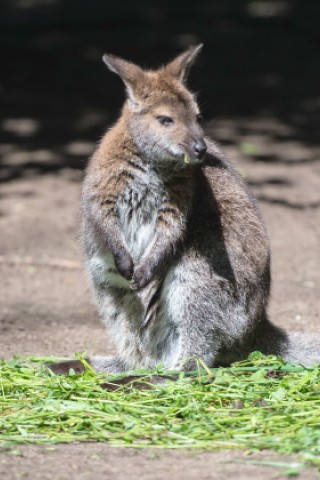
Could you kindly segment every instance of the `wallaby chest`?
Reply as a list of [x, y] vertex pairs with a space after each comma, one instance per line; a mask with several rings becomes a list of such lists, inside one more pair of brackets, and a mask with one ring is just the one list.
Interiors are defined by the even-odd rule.
[[130, 253], [135, 261], [138, 261], [152, 241], [155, 233], [156, 223], [158, 211], [162, 204], [166, 196], [164, 185], [160, 178], [153, 171], [148, 171], [142, 175], [136, 176], [133, 180], [129, 181], [124, 190], [119, 196], [116, 207], [120, 226], [125, 242]]

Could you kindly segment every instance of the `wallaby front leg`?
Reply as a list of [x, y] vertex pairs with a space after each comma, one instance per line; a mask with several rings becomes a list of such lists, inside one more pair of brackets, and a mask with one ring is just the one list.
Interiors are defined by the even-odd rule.
[[133, 260], [123, 240], [120, 228], [118, 224], [117, 217], [109, 211], [103, 211], [94, 205], [91, 208], [92, 212], [92, 216], [89, 220], [85, 216], [83, 226], [84, 237], [87, 237], [87, 244], [88, 254], [91, 255], [91, 237], [90, 239], [92, 228], [98, 234], [97, 237], [103, 246], [107, 245], [108, 249], [112, 255], [114, 259], [115, 266], [120, 275], [124, 277], [127, 280], [131, 280], [133, 275], [134, 265]]
[[131, 280], [133, 276], [134, 266], [133, 261], [131, 256], [127, 250], [124, 246], [120, 246], [117, 248], [112, 250], [114, 257], [115, 265], [118, 272], [127, 280]]
[[175, 246], [170, 244], [165, 246], [158, 242], [153, 245], [153, 251], [143, 257], [142, 261], [140, 262], [134, 270], [133, 279], [134, 287], [141, 289], [148, 285], [151, 280], [155, 277], [156, 273], [159, 273], [164, 266], [167, 260], [168, 264], [170, 259], [174, 254], [175, 250]]
[[[116, 205], [118, 197], [115, 193], [118, 187], [117, 180], [118, 177], [117, 176], [103, 177], [88, 176], [83, 188], [83, 226], [84, 242], [86, 253], [89, 257], [92, 255], [92, 241], [94, 237], [102, 246], [104, 251], [106, 244], [114, 259], [116, 270], [127, 280], [132, 279], [133, 271], [133, 260], [124, 241], [119, 222], [119, 218]], [[107, 183], [109, 188], [105, 188]]]
[[145, 287], [152, 279], [164, 269], [166, 264], [170, 265], [179, 248], [184, 236], [185, 226], [183, 215], [178, 210], [171, 207], [170, 209], [161, 210], [157, 219], [156, 232], [154, 240], [149, 247], [134, 270], [133, 279], [135, 287], [138, 289]]

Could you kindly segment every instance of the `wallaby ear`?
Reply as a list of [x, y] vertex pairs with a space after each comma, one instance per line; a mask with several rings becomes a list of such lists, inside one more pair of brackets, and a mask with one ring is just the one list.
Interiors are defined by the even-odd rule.
[[185, 82], [188, 76], [191, 67], [195, 61], [197, 56], [203, 48], [203, 44], [198, 44], [200, 45], [190, 47], [185, 51], [168, 64], [166, 65], [164, 69], [166, 73], [176, 78], [182, 82]]
[[134, 104], [138, 103], [137, 91], [139, 83], [143, 81], [142, 80], [144, 73], [142, 69], [136, 65], [110, 54], [104, 54], [102, 58], [104, 62], [110, 70], [120, 76], [123, 81], [125, 85], [130, 99]]

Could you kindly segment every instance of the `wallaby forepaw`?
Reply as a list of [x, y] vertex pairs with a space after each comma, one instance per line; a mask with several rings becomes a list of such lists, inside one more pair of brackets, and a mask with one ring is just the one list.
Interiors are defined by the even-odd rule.
[[116, 268], [120, 274], [121, 275], [127, 280], [131, 280], [133, 275], [134, 266], [133, 261], [130, 255], [127, 251], [123, 250], [115, 255], [115, 264]]
[[136, 289], [138, 290], [143, 288], [152, 280], [153, 272], [149, 265], [142, 264], [135, 269], [133, 276], [133, 283]]

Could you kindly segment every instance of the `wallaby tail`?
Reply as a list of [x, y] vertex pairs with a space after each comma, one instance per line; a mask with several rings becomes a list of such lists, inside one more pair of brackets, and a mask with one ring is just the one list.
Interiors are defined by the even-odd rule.
[[285, 361], [300, 364], [307, 367], [320, 364], [320, 336], [298, 332], [288, 332], [274, 325], [266, 318], [265, 318], [261, 324], [258, 333], [254, 339], [255, 349], [260, 351], [265, 354], [275, 354], [281, 356]]
[[314, 335], [298, 332], [287, 332], [287, 345], [285, 350], [280, 354], [283, 358], [286, 361], [300, 364], [304, 366], [314, 366], [318, 364], [320, 365], [320, 336]]

